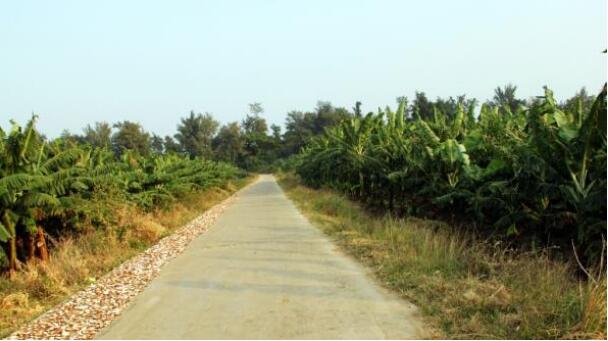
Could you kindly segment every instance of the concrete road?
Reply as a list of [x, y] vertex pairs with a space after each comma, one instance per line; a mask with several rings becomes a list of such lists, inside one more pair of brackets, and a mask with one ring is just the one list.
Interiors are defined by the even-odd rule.
[[238, 199], [224, 213], [210, 230], [193, 241], [186, 251], [165, 266], [160, 274], [120, 317], [97, 337], [105, 339], [385, 339], [419, 338], [423, 336], [415, 307], [389, 293], [374, 282], [361, 266], [340, 252], [327, 237], [308, 222], [284, 194], [272, 176], [264, 175], [256, 183], [239, 193]]

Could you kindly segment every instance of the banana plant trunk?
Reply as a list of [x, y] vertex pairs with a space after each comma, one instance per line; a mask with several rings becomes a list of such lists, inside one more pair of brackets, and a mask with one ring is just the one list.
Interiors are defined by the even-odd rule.
[[38, 227], [37, 232], [37, 240], [36, 245], [38, 252], [39, 258], [44, 262], [48, 261], [49, 259], [49, 255], [45, 237], [44, 229], [42, 227]]
[[392, 213], [394, 213], [394, 189], [393, 185], [389, 183], [388, 188], [389, 186], [389, 211]]
[[33, 261], [35, 257], [36, 253], [36, 241], [37, 235], [34, 233], [30, 232], [29, 234], [28, 232], [28, 238], [27, 243], [28, 241], [27, 248], [27, 261]]
[[359, 171], [359, 199], [363, 199], [364, 197], [364, 176], [362, 171]]
[[8, 240], [9, 262], [8, 271], [8, 275], [11, 279], [15, 276], [16, 272], [19, 268], [19, 265], [17, 257], [17, 242], [16, 237], [15, 237]]

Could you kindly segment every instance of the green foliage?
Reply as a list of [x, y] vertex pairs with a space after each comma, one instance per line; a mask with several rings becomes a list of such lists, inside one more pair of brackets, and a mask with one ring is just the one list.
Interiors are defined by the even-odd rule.
[[298, 158], [296, 170], [308, 185], [329, 186], [343, 191], [372, 206], [388, 209], [400, 214], [442, 215], [446, 217], [459, 217], [481, 230], [514, 238], [528, 238], [538, 242], [570, 246], [571, 240], [589, 261], [598, 258], [606, 231], [606, 93], [602, 92], [587, 111], [583, 104], [571, 111], [572, 104], [559, 107], [549, 89], [544, 97], [527, 108], [514, 97], [515, 86], [508, 86], [504, 89], [497, 89], [496, 103], [482, 106], [477, 118], [473, 113], [473, 106], [461, 100], [452, 114], [447, 115], [435, 106], [428, 107], [424, 94], [419, 93], [413, 107], [413, 119], [407, 119], [405, 99], [401, 101], [397, 113], [388, 109], [362, 117], [355, 117], [327, 130], [325, 134], [312, 140]]
[[84, 141], [94, 147], [103, 148], [110, 148], [111, 144], [112, 127], [106, 122], [96, 122], [94, 126], [88, 125], [84, 130]]
[[514, 84], [508, 84], [503, 87], [497, 87], [495, 90], [495, 94], [493, 100], [488, 104], [498, 107], [500, 112], [503, 114], [508, 114], [515, 113], [519, 107], [525, 104], [523, 100], [517, 99], [515, 95], [517, 88]]
[[[287, 156], [298, 153], [313, 137], [322, 134], [326, 128], [334, 126], [347, 119], [349, 119], [354, 116], [343, 108], [338, 108], [334, 107], [328, 102], [319, 101], [314, 111], [308, 112], [292, 111], [287, 114], [286, 123], [286, 130], [283, 139], [284, 145], [281, 151], [281, 156]], [[354, 108], [356, 113], [361, 114], [361, 103], [359, 102]]]
[[127, 150], [134, 150], [143, 155], [147, 155], [150, 150], [150, 136], [139, 123], [125, 121], [114, 124], [114, 126], [117, 130], [112, 137], [112, 144], [115, 152], [119, 154]]
[[[99, 216], [99, 202], [96, 198], [101, 191], [107, 195], [106, 201], [116, 200], [137, 205], [145, 209], [165, 206], [172, 201], [193, 191], [206, 189], [211, 186], [221, 186], [229, 180], [241, 177], [245, 174], [235, 166], [199, 158], [189, 158], [175, 154], [148, 154], [143, 140], [149, 138], [139, 125], [127, 121], [117, 125], [118, 131], [113, 138], [114, 145], [121, 153], [115, 154], [105, 147], [96, 147], [97, 143], [77, 144], [61, 138], [51, 142], [44, 140], [35, 128], [35, 115], [23, 128], [14, 122], [11, 129], [7, 134], [0, 128], [0, 264], [6, 257], [12, 270], [16, 270], [19, 262], [24, 259], [25, 243], [16, 241], [32, 235], [39, 228], [58, 234], [77, 229], [85, 222], [95, 226], [97, 222], [110, 221], [107, 217]], [[94, 130], [107, 130], [97, 125]]]
[[576, 264], [549, 259], [545, 250], [526, 252], [510, 252], [510, 247], [504, 243], [491, 243], [478, 239], [472, 234], [436, 220], [412, 217], [398, 218], [390, 213], [369, 212], [336, 191], [322, 189], [316, 190], [302, 184], [291, 172], [279, 175], [279, 183], [304, 214], [350, 254], [368, 266], [380, 281], [420, 308], [420, 312], [426, 316], [427, 338], [439, 339], [606, 339], [606, 277], [601, 263], [589, 270], [589, 277], [584, 279], [576, 275]]
[[241, 124], [242, 133], [241, 135], [242, 146], [241, 155], [239, 159], [239, 165], [245, 169], [252, 170], [259, 170], [272, 161], [272, 155], [273, 139], [267, 134], [268, 127], [265, 119], [259, 115], [264, 111], [259, 103], [252, 103], [250, 107], [251, 114], [247, 115]]
[[238, 122], [232, 122], [221, 127], [213, 142], [214, 152], [217, 159], [234, 164], [238, 163], [244, 151], [244, 143], [241, 130]]
[[181, 123], [177, 126], [178, 132], [175, 136], [181, 147], [181, 150], [186, 153], [192, 158], [197, 157], [204, 157], [208, 158], [212, 156], [211, 142], [218, 128], [219, 124], [211, 115], [207, 113], [204, 115], [195, 113], [191, 110], [190, 116], [181, 119]]

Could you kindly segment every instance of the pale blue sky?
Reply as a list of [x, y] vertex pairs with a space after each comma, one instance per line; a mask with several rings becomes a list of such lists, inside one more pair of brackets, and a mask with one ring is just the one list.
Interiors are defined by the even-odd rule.
[[510, 82], [517, 84], [522, 98], [540, 94], [544, 85], [551, 87], [560, 99], [568, 97], [583, 86], [594, 94], [606, 80], [606, 56], [600, 52], [606, 47], [606, 7], [604, 0], [416, 1], [253, 1], [43, 1], [9, 0], [0, 2], [0, 125], [7, 128], [10, 117], [24, 122], [33, 111], [41, 115], [39, 127], [50, 136], [56, 136], [65, 128], [77, 133], [88, 123], [103, 120], [111, 122], [128, 119], [141, 122], [146, 129], [161, 134], [173, 134], [179, 119], [190, 111], [210, 112], [221, 122], [241, 120], [251, 102], [262, 102], [269, 122], [282, 124], [287, 111], [312, 109], [318, 100], [331, 101], [334, 105], [352, 107], [355, 101], [361, 100], [366, 111], [394, 103], [397, 95], [412, 97], [416, 89], [425, 91], [431, 98], [465, 93], [483, 101], [492, 96], [494, 87]]

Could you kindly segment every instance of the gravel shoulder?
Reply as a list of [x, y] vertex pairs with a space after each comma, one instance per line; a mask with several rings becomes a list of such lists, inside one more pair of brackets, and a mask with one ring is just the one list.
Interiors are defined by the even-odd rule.
[[[415, 307], [383, 289], [370, 278], [363, 267], [339, 251], [329, 239], [307, 221], [286, 197], [272, 176], [264, 175], [254, 184], [241, 191], [208, 232], [192, 241], [186, 250], [164, 267], [158, 276], [114, 321], [96, 337], [104, 339], [362, 339], [408, 339], [424, 337], [424, 330]], [[100, 299], [97, 293], [90, 296], [81, 297], [80, 301]]]
[[183, 252], [191, 241], [208, 230], [225, 209], [233, 203], [238, 196], [238, 192], [222, 202], [214, 206], [192, 221], [161, 240], [155, 245], [117, 267], [94, 283], [75, 294], [65, 301], [19, 329], [8, 337], [8, 339], [92, 339], [101, 330], [112, 322], [137, 295], [141, 293], [160, 272], [161, 267], [176, 256]]

